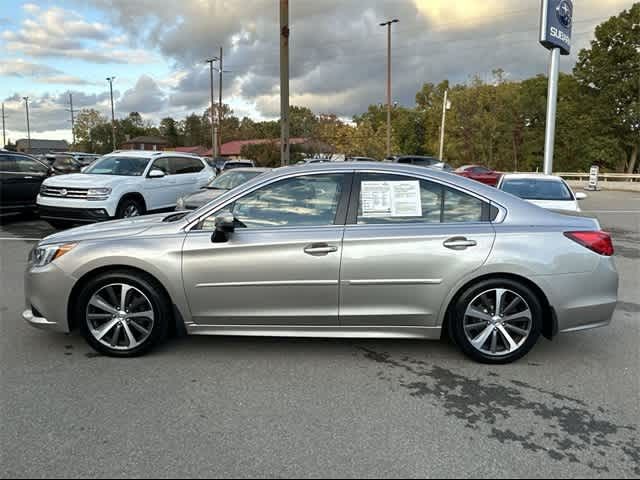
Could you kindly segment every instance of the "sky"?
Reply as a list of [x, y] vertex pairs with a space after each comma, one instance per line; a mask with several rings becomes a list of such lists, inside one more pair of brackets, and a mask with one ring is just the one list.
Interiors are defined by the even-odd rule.
[[[220, 46], [224, 47], [224, 102], [230, 104], [237, 116], [249, 116], [256, 120], [279, 117], [279, 1], [273, 0], [2, 0], [0, 11], [0, 96], [5, 105], [7, 137], [14, 141], [27, 136], [24, 97], [29, 97], [31, 138], [71, 139], [69, 92], [73, 95], [74, 110], [93, 107], [110, 117], [109, 76], [116, 77], [113, 83], [116, 117], [136, 111], [155, 124], [168, 115], [180, 119], [192, 112], [200, 113], [208, 106], [210, 95], [207, 58], [218, 55]], [[475, 74], [490, 82], [493, 69], [502, 68], [509, 79], [516, 80], [547, 72], [548, 52], [537, 43], [540, 0], [504, 0], [497, 2], [469, 0], [290, 0], [291, 104], [308, 107], [318, 113], [334, 113], [346, 119], [364, 111], [371, 104], [384, 103], [386, 96], [386, 29], [378, 25], [384, 20], [398, 18], [392, 32], [393, 100], [408, 107], [415, 103], [415, 94], [425, 82], [467, 83]], [[562, 71], [572, 70], [579, 50], [589, 45], [596, 25], [632, 5], [632, 0], [574, 0], [573, 52], [561, 60]]]

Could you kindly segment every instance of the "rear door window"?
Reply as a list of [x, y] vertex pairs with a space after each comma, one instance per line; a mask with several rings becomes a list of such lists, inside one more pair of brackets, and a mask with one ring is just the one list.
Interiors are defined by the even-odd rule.
[[193, 158], [189, 158], [175, 157], [169, 159], [169, 167], [172, 174], [179, 174], [198, 173], [205, 167], [200, 160]]
[[0, 155], [0, 171], [3, 172], [16, 173], [19, 171], [14, 156], [6, 155]]
[[408, 176], [373, 173], [360, 174], [358, 193], [357, 214], [354, 222], [361, 225], [380, 224], [397, 224], [418, 223], [429, 224], [475, 222], [488, 221], [490, 209], [489, 204], [473, 196], [435, 182]]

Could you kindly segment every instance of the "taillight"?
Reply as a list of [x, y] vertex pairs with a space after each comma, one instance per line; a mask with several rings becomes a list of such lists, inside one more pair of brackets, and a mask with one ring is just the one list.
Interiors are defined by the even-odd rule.
[[565, 232], [564, 235], [570, 239], [599, 254], [605, 256], [612, 256], [614, 252], [612, 241], [610, 234], [602, 231], [575, 231], [573, 232]]

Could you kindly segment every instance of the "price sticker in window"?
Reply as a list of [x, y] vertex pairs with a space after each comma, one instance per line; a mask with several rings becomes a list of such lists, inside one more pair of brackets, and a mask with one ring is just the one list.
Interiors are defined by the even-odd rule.
[[394, 217], [422, 217], [422, 210], [420, 192], [420, 181], [365, 181], [361, 183], [361, 198], [362, 216], [367, 218]]

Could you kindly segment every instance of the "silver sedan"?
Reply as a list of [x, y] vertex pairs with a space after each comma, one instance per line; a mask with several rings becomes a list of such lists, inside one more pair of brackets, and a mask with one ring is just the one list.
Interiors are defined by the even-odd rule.
[[359, 162], [355, 163], [328, 163], [278, 169], [231, 190], [196, 211], [141, 217], [73, 229], [44, 238], [31, 252], [26, 273], [26, 321], [36, 327], [65, 332], [79, 329], [90, 345], [103, 354], [122, 357], [145, 354], [172, 333], [202, 335], [399, 338], [440, 339], [446, 332], [467, 356], [485, 363], [507, 363], [520, 358], [532, 349], [541, 336], [551, 339], [557, 334], [609, 325], [617, 300], [618, 277], [612, 258], [611, 236], [601, 231], [597, 220], [550, 212], [496, 189], [446, 172], [403, 165]]

